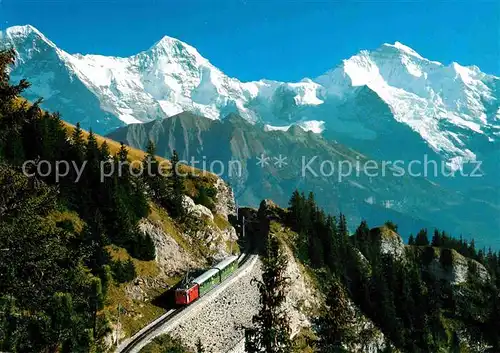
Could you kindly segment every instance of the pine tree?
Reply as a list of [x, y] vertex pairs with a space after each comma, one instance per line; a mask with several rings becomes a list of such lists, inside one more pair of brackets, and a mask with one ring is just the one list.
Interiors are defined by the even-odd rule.
[[395, 232], [399, 231], [398, 230], [398, 226], [394, 223], [393, 222], [388, 220], [388, 221], [385, 222], [385, 226]]
[[148, 234], [143, 235], [138, 233], [138, 238], [139, 240], [137, 246], [139, 249], [136, 257], [139, 259], [146, 261], [154, 260], [156, 255], [155, 246], [154, 242], [150, 235]]
[[153, 198], [159, 202], [163, 202], [167, 194], [166, 185], [166, 181], [162, 174], [160, 170], [159, 164], [156, 158], [156, 148], [153, 142], [150, 140], [147, 145], [146, 154], [142, 162], [143, 174], [143, 179], [148, 186], [152, 194]]
[[289, 279], [285, 276], [285, 272], [287, 265], [287, 260], [279, 241], [274, 235], [268, 235], [266, 250], [266, 254], [263, 258], [263, 268], [262, 281], [256, 281], [260, 294], [260, 301], [261, 307], [258, 314], [253, 317], [253, 327], [246, 330], [246, 337], [245, 348], [248, 353], [262, 352], [269, 353], [291, 353], [291, 345], [289, 319], [283, 308], [286, 297]]
[[72, 320], [74, 316], [73, 307], [73, 299], [69, 293], [64, 293], [58, 292], [53, 295], [52, 300], [50, 307], [51, 329], [55, 332], [54, 342], [61, 343], [71, 340], [71, 336]]
[[72, 148], [73, 156], [75, 160], [81, 163], [83, 161], [85, 153], [85, 144], [83, 134], [83, 132], [80, 126], [80, 123], [77, 123], [75, 129], [73, 130], [72, 137]]
[[128, 182], [129, 171], [128, 158], [128, 150], [124, 143], [120, 141], [120, 148], [116, 155], [118, 164], [118, 175], [119, 179], [121, 179], [127, 182]]
[[415, 241], [415, 245], [420, 246], [427, 246], [429, 245], [429, 241], [427, 235], [427, 229], [421, 229], [417, 234]]
[[100, 278], [91, 278], [91, 285], [90, 302], [89, 304], [91, 312], [93, 333], [93, 338], [96, 339], [98, 334], [98, 315], [99, 311], [103, 309], [104, 305], [104, 301], [102, 285]]
[[96, 137], [92, 130], [90, 128], [89, 133], [87, 140], [86, 149], [86, 157], [90, 164], [91, 163], [96, 163], [99, 159], [99, 149]]
[[180, 167], [179, 158], [177, 153], [174, 149], [171, 160], [172, 168], [171, 182], [172, 186], [171, 212], [174, 217], [182, 219], [185, 215], [185, 211], [183, 206], [184, 188], [184, 183], [183, 178], [180, 174]]
[[108, 143], [105, 140], [101, 145], [100, 147], [99, 158], [100, 161], [107, 161], [110, 157], [110, 151]]
[[329, 289], [326, 301], [327, 308], [325, 310], [326, 314], [319, 319], [316, 323], [318, 326], [318, 338], [317, 347], [319, 352], [326, 353], [350, 352], [343, 347], [349, 347], [355, 338], [355, 333], [354, 326], [355, 322], [354, 313], [349, 305], [348, 296], [338, 280], [334, 279]]
[[302, 224], [302, 220], [304, 208], [304, 201], [301, 195], [297, 189], [292, 193], [289, 203], [289, 222], [292, 226], [293, 229], [298, 230], [300, 225]]
[[435, 229], [434, 232], [433, 237], [431, 243], [432, 246], [435, 247], [439, 247], [443, 245], [442, 242], [440, 233], [438, 229]]
[[358, 227], [355, 232], [355, 236], [360, 240], [365, 241], [367, 241], [369, 237], [370, 230], [365, 220], [363, 220]]
[[337, 226], [337, 221], [335, 217], [328, 215], [326, 221], [325, 251], [326, 261], [327, 265], [331, 271], [335, 273], [338, 269], [340, 264], [340, 244]]
[[413, 235], [414, 234], [410, 234], [410, 236], [408, 240], [408, 245], [415, 245], [415, 239]]

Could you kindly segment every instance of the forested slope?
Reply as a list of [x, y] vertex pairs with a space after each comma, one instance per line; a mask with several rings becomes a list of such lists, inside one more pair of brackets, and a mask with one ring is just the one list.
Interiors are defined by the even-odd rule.
[[[13, 85], [9, 83], [8, 66], [14, 62], [14, 51], [0, 52], [0, 350], [12, 352], [102, 352], [114, 324], [107, 308], [116, 306], [117, 291], [123, 295], [121, 283], [129, 282], [137, 276], [154, 273], [157, 266], [153, 260], [160, 258], [151, 234], [143, 228], [154, 223], [178, 235], [179, 243], [183, 240], [181, 233], [204, 227], [206, 222], [214, 229], [229, 227], [226, 216], [200, 222], [197, 216], [189, 214], [185, 204], [186, 196], [190, 196], [199, 204], [216, 214], [216, 177], [179, 165], [175, 153], [171, 163], [156, 158], [154, 145], [150, 144], [147, 153], [134, 150], [64, 123], [59, 115], [41, 110], [38, 102], [28, 103], [19, 96], [30, 85], [25, 80]], [[192, 239], [189, 247], [201, 260], [214, 252], [205, 245]], [[139, 173], [141, 168], [153, 173]]]

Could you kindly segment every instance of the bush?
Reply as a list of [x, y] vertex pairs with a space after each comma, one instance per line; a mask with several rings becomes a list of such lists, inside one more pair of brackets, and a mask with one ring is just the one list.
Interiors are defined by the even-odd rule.
[[207, 187], [201, 186], [196, 197], [194, 199], [194, 203], [202, 205], [208, 208], [213, 212], [215, 208], [215, 204], [214, 199], [216, 195], [216, 191], [215, 188], [211, 187]]
[[398, 226], [394, 223], [391, 221], [389, 220], [385, 222], [385, 226], [391, 230], [397, 233], [398, 229]]
[[149, 234], [142, 235], [142, 234], [138, 232], [135, 237], [135, 241], [127, 249], [132, 256], [137, 259], [145, 261], [149, 261], [154, 260], [156, 256], [156, 252], [155, 245], [153, 240]]
[[451, 249], [441, 249], [440, 256], [440, 262], [444, 269], [449, 269], [452, 267], [453, 261], [453, 254]]
[[428, 246], [426, 247], [425, 247], [422, 253], [422, 260], [423, 264], [428, 265], [437, 257], [435, 253], [435, 251], [433, 247]]
[[111, 269], [113, 273], [113, 278], [119, 283], [123, 283], [132, 281], [137, 275], [136, 271], [135, 266], [131, 259], [126, 260], [128, 261], [113, 261], [111, 265]]

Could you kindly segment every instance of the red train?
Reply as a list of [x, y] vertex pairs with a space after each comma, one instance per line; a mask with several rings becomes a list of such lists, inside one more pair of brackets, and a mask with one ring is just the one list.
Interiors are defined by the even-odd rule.
[[226, 279], [228, 277], [238, 268], [238, 256], [231, 256], [219, 263], [186, 285], [177, 289], [175, 292], [175, 298], [176, 304], [183, 305], [188, 305], [211, 290]]

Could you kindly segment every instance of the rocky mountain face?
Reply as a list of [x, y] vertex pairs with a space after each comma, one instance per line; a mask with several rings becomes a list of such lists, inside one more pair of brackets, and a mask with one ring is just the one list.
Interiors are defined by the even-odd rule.
[[[158, 155], [169, 157], [174, 149], [179, 153], [180, 158], [196, 167], [218, 173], [230, 183], [240, 204], [258, 204], [263, 198], [269, 198], [282, 205], [286, 205], [294, 189], [314, 191], [319, 203], [332, 213], [342, 212], [349, 216], [350, 224], [358, 224], [363, 217], [372, 225], [382, 224], [388, 219], [392, 219], [399, 224], [403, 235], [418, 231], [423, 226], [440, 226], [456, 233], [475, 234], [477, 241], [493, 238], [491, 220], [496, 213], [496, 209], [422, 178], [398, 177], [388, 173], [384, 176], [371, 177], [361, 169], [358, 174], [354, 170], [358, 161], [360, 166], [369, 158], [354, 150], [296, 126], [284, 131], [278, 130], [264, 131], [261, 125], [252, 124], [237, 115], [231, 115], [220, 121], [208, 119], [189, 113], [183, 113], [170, 118], [142, 124], [132, 124], [117, 130], [108, 136], [115, 140], [124, 142], [136, 148], [144, 148], [149, 140], [155, 142]], [[342, 171], [336, 166], [346, 161], [351, 163], [354, 171], [349, 175], [339, 175], [347, 172], [347, 167]], [[473, 211], [479, 207], [483, 210], [480, 215]], [[263, 156], [270, 159], [261, 163]], [[286, 158], [279, 164], [279, 157]]]

